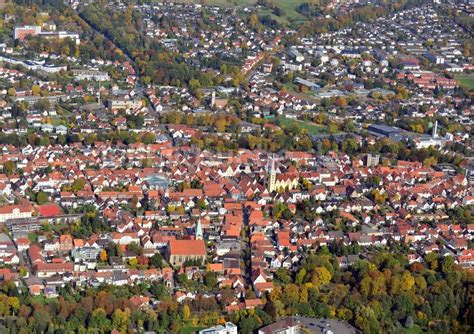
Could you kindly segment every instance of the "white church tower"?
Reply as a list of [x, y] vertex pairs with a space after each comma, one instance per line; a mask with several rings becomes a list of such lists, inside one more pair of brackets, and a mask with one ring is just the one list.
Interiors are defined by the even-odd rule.
[[275, 161], [274, 156], [272, 156], [271, 161], [269, 174], [269, 178], [268, 189], [270, 193], [276, 190], [276, 176]]

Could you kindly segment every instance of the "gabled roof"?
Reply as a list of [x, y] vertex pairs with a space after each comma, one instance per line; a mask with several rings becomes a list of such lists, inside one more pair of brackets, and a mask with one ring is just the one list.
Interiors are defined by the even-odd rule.
[[206, 248], [205, 244], [203, 240], [169, 240], [170, 255], [201, 255], [206, 256]]

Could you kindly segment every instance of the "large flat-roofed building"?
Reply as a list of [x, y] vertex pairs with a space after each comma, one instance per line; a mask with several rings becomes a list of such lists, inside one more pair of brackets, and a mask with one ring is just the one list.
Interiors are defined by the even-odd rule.
[[42, 31], [42, 28], [39, 26], [19, 26], [14, 28], [14, 39], [22, 41], [28, 36], [36, 36], [38, 35], [47, 39], [54, 38], [60, 39], [69, 38], [75, 41], [76, 45], [80, 45], [80, 38], [78, 33], [62, 31]]
[[189, 260], [197, 260], [204, 264], [206, 256], [206, 248], [204, 240], [170, 240], [168, 244], [167, 251], [167, 258], [169, 262], [172, 266], [181, 266], [185, 262]]
[[220, 325], [201, 330], [200, 329], [199, 334], [236, 334], [238, 333], [237, 328], [237, 326], [231, 322], [227, 322], [223, 325]]
[[373, 134], [377, 136], [382, 136], [389, 137], [389, 138], [397, 135], [404, 131], [404, 130], [400, 129], [400, 128], [384, 125], [373, 124], [368, 126], [368, 131]]
[[100, 71], [94, 70], [74, 69], [76, 70], [72, 70], [72, 72], [76, 80], [84, 80], [103, 81], [109, 81], [110, 79], [108, 73]]
[[76, 45], [80, 45], [80, 37], [78, 33], [62, 31], [55, 31], [53, 32], [41, 32], [39, 35], [42, 37], [49, 39], [62, 39], [69, 38], [74, 41]]
[[333, 319], [326, 319], [297, 316], [285, 318], [267, 326], [263, 327], [258, 330], [258, 334], [295, 334], [304, 333], [327, 334], [361, 334], [361, 332], [346, 322]]
[[18, 26], [20, 27], [15, 27], [14, 32], [14, 39], [18, 39], [18, 40], [22, 41], [28, 36], [35, 36], [41, 33], [41, 27], [39, 26]]

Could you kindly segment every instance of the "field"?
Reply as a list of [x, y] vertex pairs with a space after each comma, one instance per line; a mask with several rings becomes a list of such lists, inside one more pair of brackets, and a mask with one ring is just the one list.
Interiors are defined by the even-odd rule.
[[306, 130], [307, 131], [309, 135], [318, 135], [325, 134], [327, 133], [327, 129], [325, 126], [317, 124], [311, 122], [307, 122], [298, 120], [291, 119], [284, 117], [278, 117], [277, 120], [278, 120], [280, 125], [285, 127], [289, 127], [293, 124], [295, 124], [299, 127]]
[[191, 4], [192, 3], [199, 4], [203, 3], [207, 5], [214, 6], [226, 6], [224, 7], [236, 6], [253, 5], [258, 1], [256, 0], [206, 0], [202, 1], [198, 0], [170, 0], [164, 2], [177, 3], [187, 3]]
[[[274, 2], [276, 6], [284, 10], [285, 14], [284, 16], [280, 17], [273, 15], [269, 9], [263, 9], [258, 12], [259, 15], [270, 15], [279, 22], [282, 23], [286, 21], [301, 21], [306, 19], [296, 11], [297, 6], [309, 1], [305, 0], [275, 0]], [[257, 0], [205, 0], [204, 2], [206, 5], [226, 7], [233, 6], [238, 6], [253, 5], [257, 3]], [[198, 0], [171, 0], [167, 2], [192, 3], [198, 4], [203, 2]]]
[[466, 87], [471, 90], [474, 89], [474, 75], [456, 75], [455, 78], [456, 79], [460, 82], [461, 85]]
[[292, 20], [306, 20], [306, 18], [296, 11], [296, 8], [301, 4], [309, 2], [310, 1], [304, 0], [297, 0], [277, 1], [279, 0], [275, 1], [275, 2], [277, 6], [285, 10], [287, 18], [291, 21]]

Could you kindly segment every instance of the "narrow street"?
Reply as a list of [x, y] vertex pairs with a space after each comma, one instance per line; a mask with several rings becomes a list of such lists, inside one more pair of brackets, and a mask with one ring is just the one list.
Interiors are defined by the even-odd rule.
[[106, 40], [113, 44], [115, 48], [121, 51], [126, 58], [128, 62], [134, 66], [136, 72], [135, 75], [136, 77], [134, 91], [136, 92], [137, 96], [141, 98], [141, 97], [145, 96], [144, 93], [145, 88], [143, 86], [141, 82], [140, 72], [136, 65], [135, 61], [131, 57], [129, 54], [105, 34], [101, 31], [97, 29], [92, 25], [82, 16], [81, 12], [76, 9], [75, 11], [81, 21], [90, 27], [90, 29], [99, 34]]
[[250, 238], [251, 238], [251, 233], [249, 223], [249, 215], [246, 209], [244, 209], [244, 215], [243, 226], [244, 236], [241, 240], [242, 263], [243, 267], [243, 277], [247, 285], [247, 288], [252, 285], [252, 258]]

